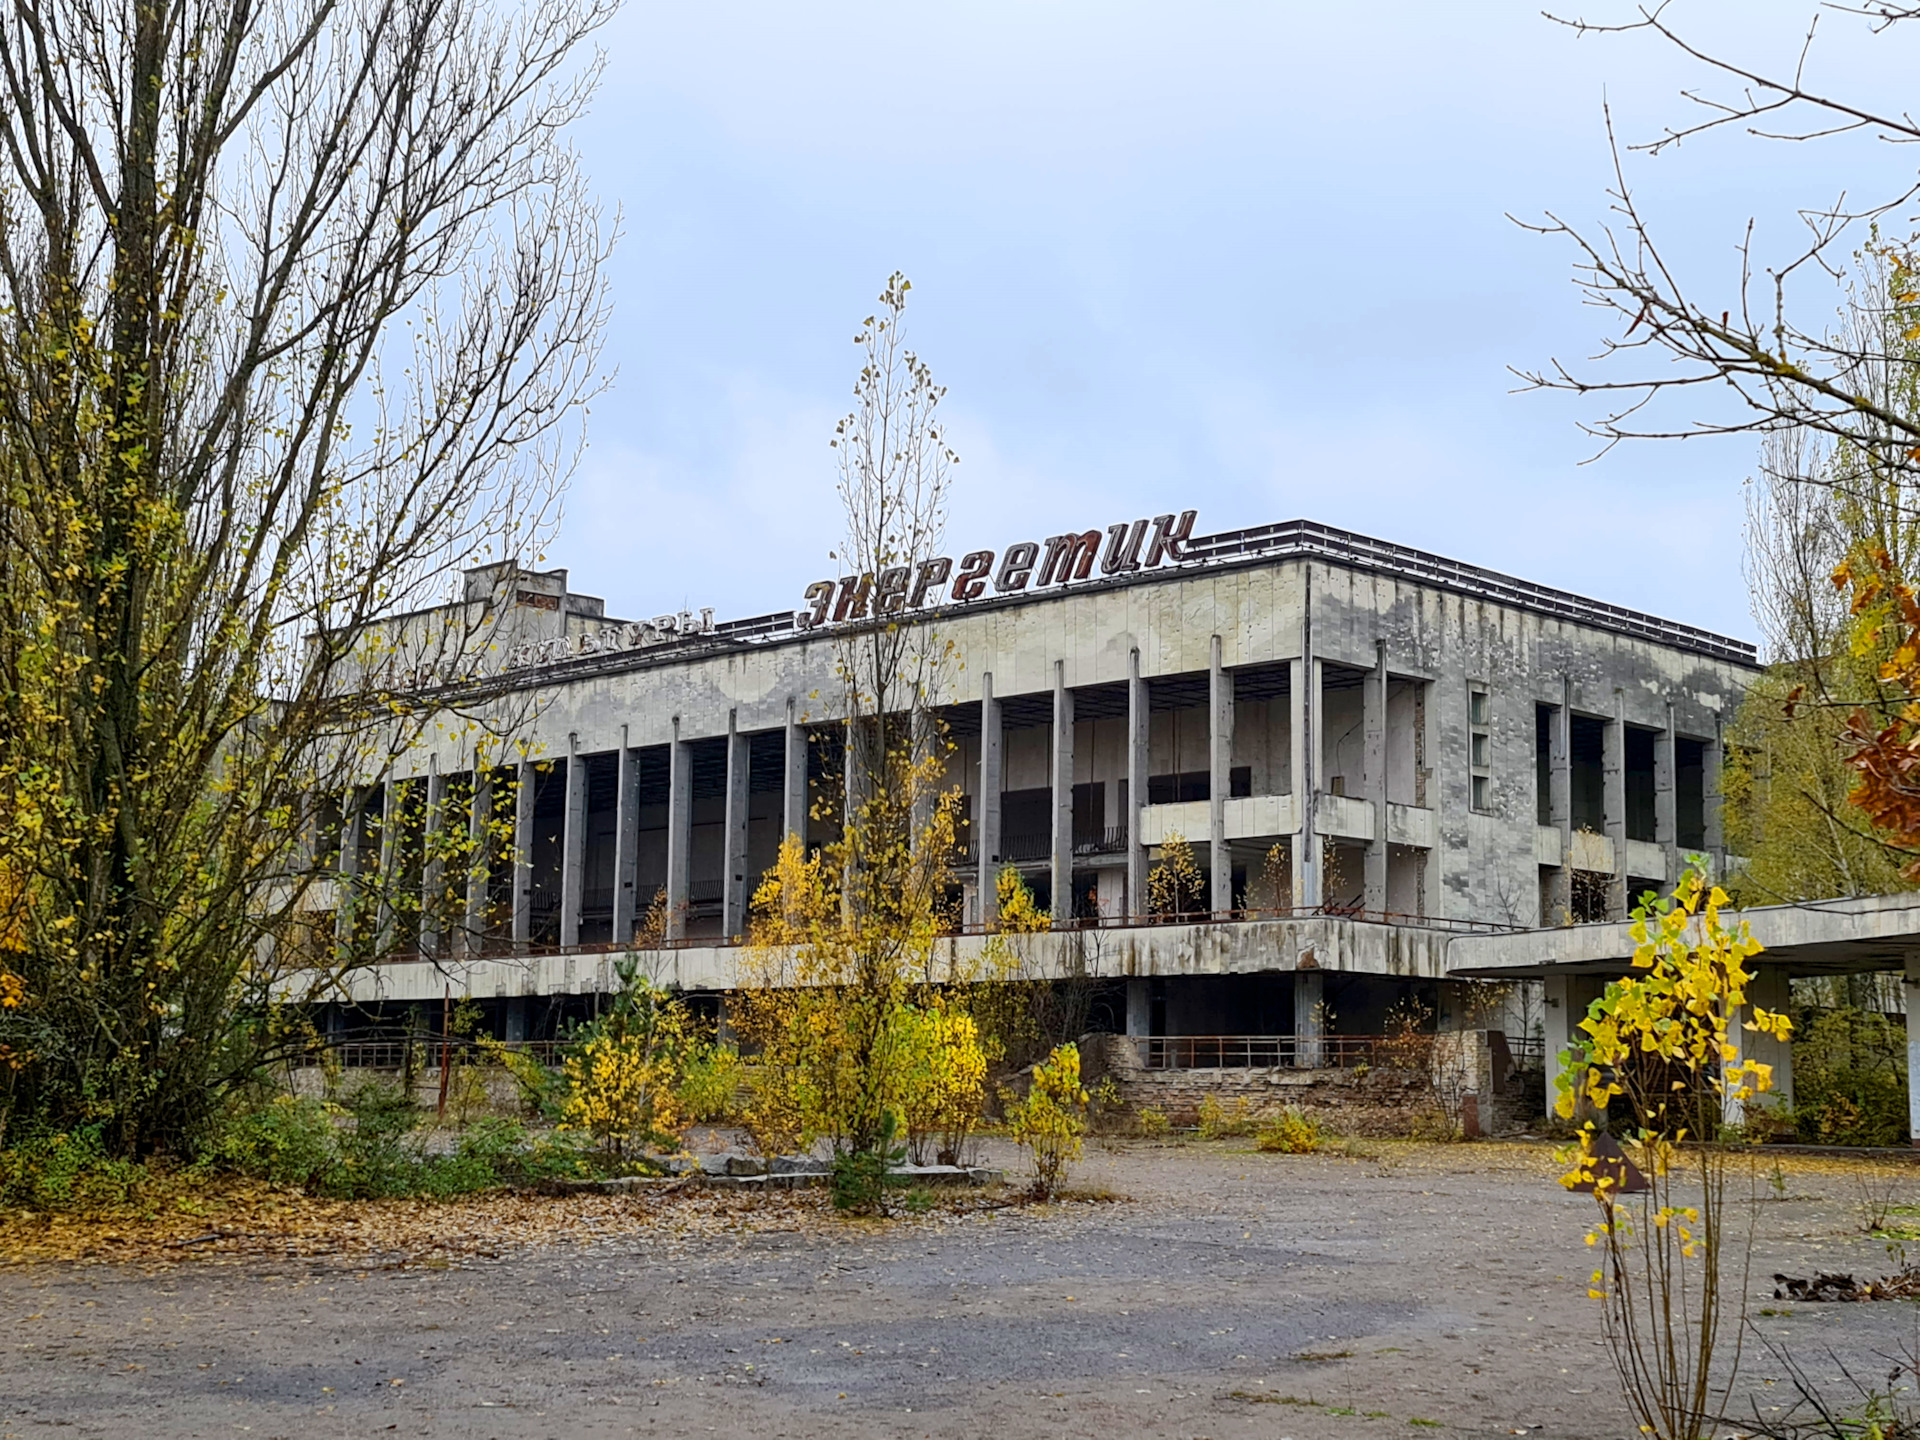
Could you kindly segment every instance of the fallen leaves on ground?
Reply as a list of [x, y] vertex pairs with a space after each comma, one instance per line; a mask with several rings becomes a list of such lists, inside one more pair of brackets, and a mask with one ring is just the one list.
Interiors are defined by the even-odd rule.
[[[524, 1248], [640, 1237], [665, 1245], [733, 1236], [871, 1227], [836, 1215], [824, 1189], [752, 1195], [690, 1187], [632, 1194], [551, 1196], [498, 1192], [456, 1199], [324, 1200], [257, 1185], [203, 1181], [189, 1187], [165, 1186], [140, 1210], [83, 1216], [16, 1211], [0, 1214], [0, 1263], [64, 1262], [169, 1265], [242, 1257], [331, 1257], [349, 1265], [430, 1267], [489, 1260]], [[989, 1191], [940, 1198], [926, 1215], [891, 1223], [942, 1223], [1005, 1207], [1009, 1202]]]

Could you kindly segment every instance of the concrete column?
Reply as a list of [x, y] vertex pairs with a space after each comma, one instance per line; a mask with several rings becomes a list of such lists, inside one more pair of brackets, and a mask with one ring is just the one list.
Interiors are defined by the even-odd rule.
[[1703, 748], [1704, 823], [1706, 848], [1711, 866], [1713, 882], [1723, 881], [1726, 874], [1726, 851], [1723, 804], [1723, 774], [1724, 747], [1721, 716], [1715, 715], [1713, 740]]
[[1305, 656], [1290, 662], [1290, 735], [1292, 787], [1298, 806], [1299, 828], [1294, 838], [1292, 861], [1293, 904], [1296, 911], [1314, 911], [1322, 904], [1320, 846], [1315, 823], [1315, 796], [1319, 767], [1319, 727], [1318, 720], [1321, 670], [1317, 661]]
[[783, 811], [783, 836], [797, 836], [804, 843], [808, 829], [809, 798], [807, 734], [799, 719], [796, 699], [788, 697], [784, 736]]
[[[1784, 1043], [1770, 1035], [1741, 1030], [1735, 1039], [1744, 1057], [1771, 1066], [1771, 1088], [1760, 1099], [1760, 1109], [1791, 1108], [1794, 1094], [1791, 1041]], [[1745, 993], [1749, 1005], [1777, 1013], [1789, 1013], [1791, 1005], [1789, 973], [1784, 966], [1757, 964]]]
[[570, 734], [566, 766], [562, 850], [559, 944], [565, 949], [578, 946], [584, 883], [584, 853], [587, 794], [587, 780], [585, 760], [578, 750], [577, 735]]
[[421, 901], [418, 922], [418, 944], [421, 955], [432, 957], [442, 955], [445, 882], [442, 854], [445, 801], [445, 778], [438, 771], [437, 756], [430, 755], [426, 780], [421, 833]]
[[1384, 641], [1375, 643], [1376, 664], [1364, 681], [1362, 698], [1364, 794], [1373, 807], [1373, 835], [1365, 850], [1363, 876], [1363, 910], [1382, 915], [1387, 909], [1387, 882], [1388, 860], [1387, 823], [1388, 808], [1386, 746], [1387, 687], [1388, 679]]
[[1604, 829], [1613, 851], [1614, 869], [1608, 885], [1607, 918], [1616, 921], [1626, 918], [1628, 906], [1624, 736], [1625, 732], [1623, 695], [1617, 689], [1614, 694], [1614, 716], [1604, 727], [1603, 760]]
[[1051, 870], [1052, 912], [1056, 927], [1072, 923], [1074, 910], [1072, 891], [1073, 840], [1074, 697], [1064, 680], [1064, 661], [1054, 661], [1051, 753], [1052, 826], [1051, 831]]
[[1294, 1064], [1298, 1068], [1320, 1068], [1324, 1061], [1324, 1048], [1321, 1042], [1325, 1032], [1324, 975], [1320, 970], [1295, 970], [1293, 980], [1294, 993], [1293, 1005], [1295, 1048]]
[[1001, 833], [1001, 799], [1003, 786], [1001, 706], [994, 696], [992, 673], [982, 675], [980, 758], [980, 776], [973, 823], [980, 901], [980, 922], [990, 924], [998, 919], [997, 882]]
[[690, 897], [690, 851], [691, 766], [690, 743], [682, 739], [680, 717], [673, 718], [673, 738], [670, 745], [667, 832], [667, 905], [665, 939], [679, 940], [684, 938]]
[[1150, 690], [1140, 671], [1140, 651], [1136, 647], [1129, 651], [1126, 760], [1127, 798], [1122, 822], [1126, 828], [1126, 914], [1140, 917], [1147, 912], [1146, 897], [1148, 850], [1140, 841], [1140, 810], [1148, 803]]
[[1151, 1034], [1151, 982], [1147, 977], [1126, 979], [1126, 997], [1125, 1034], [1131, 1037], [1143, 1037]]
[[1655, 839], [1662, 849], [1664, 860], [1664, 888], [1670, 891], [1681, 875], [1677, 835], [1676, 755], [1672, 705], [1670, 701], [1665, 707], [1665, 724], [1654, 740], [1654, 783]]
[[513, 857], [512, 923], [511, 936], [516, 953], [525, 953], [530, 946], [532, 912], [534, 820], [535, 798], [538, 780], [535, 763], [523, 759], [518, 763], [516, 776]]
[[355, 922], [360, 900], [359, 872], [361, 847], [363, 843], [369, 787], [351, 785], [343, 792], [340, 849], [336, 864], [335, 895], [335, 939], [342, 959], [350, 958], [350, 949], [357, 928]]
[[1210, 780], [1209, 785], [1210, 909], [1217, 913], [1233, 910], [1232, 863], [1225, 822], [1225, 804], [1229, 795], [1234, 721], [1233, 677], [1222, 668], [1223, 638], [1216, 634], [1210, 638], [1208, 734]]
[[1571, 918], [1572, 896], [1571, 679], [1563, 676], [1561, 704], [1556, 708], [1551, 721], [1550, 742], [1550, 822], [1559, 830], [1561, 863], [1552, 879], [1546, 924], [1566, 924]]
[[743, 936], [746, 930], [749, 893], [747, 868], [750, 767], [750, 738], [737, 730], [737, 711], [729, 711], [724, 823], [722, 934], [727, 937]]
[[1564, 1068], [1568, 1051], [1573, 1048], [1579, 1035], [1575, 1027], [1585, 1013], [1577, 1004], [1570, 976], [1549, 972], [1544, 979], [1543, 1038], [1546, 1111], [1552, 1116], [1557, 1100], [1556, 1078]]
[[473, 762], [468, 810], [468, 842], [464, 894], [464, 910], [460, 951], [467, 958], [479, 957], [484, 951], [486, 934], [488, 887], [491, 871], [492, 837], [490, 824], [492, 807], [492, 774], [477, 753]]
[[629, 726], [621, 725], [617, 762], [615, 848], [612, 928], [611, 938], [617, 944], [627, 944], [632, 940], [637, 904], [638, 800], [639, 770], [638, 755], [629, 747]]
[[382, 807], [379, 852], [379, 891], [376, 938], [376, 955], [381, 958], [390, 957], [396, 942], [396, 919], [394, 903], [400, 859], [400, 829], [403, 806], [402, 782], [389, 773], [382, 785]]
[[1908, 950], [1904, 958], [1904, 996], [1908, 1041], [1910, 1141], [1915, 1148], [1920, 1148], [1920, 950]]

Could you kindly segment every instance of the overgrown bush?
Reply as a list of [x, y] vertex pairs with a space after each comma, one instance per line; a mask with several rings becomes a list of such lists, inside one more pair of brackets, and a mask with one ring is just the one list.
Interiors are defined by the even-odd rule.
[[1067, 1044], [1056, 1047], [1046, 1060], [1033, 1068], [1031, 1084], [1025, 1097], [1010, 1101], [1008, 1116], [1010, 1137], [1030, 1152], [1034, 1170], [1034, 1192], [1042, 1201], [1056, 1194], [1069, 1162], [1082, 1156], [1088, 1092], [1080, 1084], [1080, 1059], [1077, 1045]]
[[1304, 1154], [1317, 1152], [1324, 1142], [1324, 1132], [1316, 1118], [1294, 1107], [1289, 1107], [1262, 1121], [1256, 1130], [1255, 1143], [1258, 1150], [1271, 1153]]
[[357, 1086], [343, 1102], [353, 1124], [339, 1135], [337, 1164], [328, 1176], [327, 1190], [351, 1198], [374, 1198], [410, 1194], [415, 1187], [423, 1157], [421, 1145], [413, 1135], [421, 1117], [408, 1089], [383, 1079], [367, 1079]]
[[679, 1108], [691, 1120], [703, 1123], [731, 1122], [738, 1108], [737, 1096], [746, 1073], [737, 1051], [732, 1045], [714, 1041], [696, 1041], [688, 1047], [678, 1091]]
[[96, 1128], [65, 1133], [49, 1133], [25, 1139], [0, 1152], [0, 1205], [43, 1211], [84, 1211], [119, 1207], [134, 1202], [147, 1175], [142, 1165], [109, 1155]]
[[231, 1113], [199, 1156], [197, 1167], [212, 1172], [250, 1176], [274, 1184], [318, 1192], [325, 1187], [338, 1160], [337, 1131], [333, 1110], [318, 1099], [281, 1095], [263, 1104], [251, 1105]]
[[1799, 1139], [1809, 1143], [1867, 1146], [1901, 1146], [1907, 1142], [1909, 1124], [1906, 1067], [1907, 1039], [1904, 1028], [1878, 1012], [1845, 1007], [1817, 1014], [1793, 1042], [1793, 1122]]
[[560, 1108], [560, 1129], [587, 1132], [616, 1160], [625, 1157], [630, 1146], [676, 1146], [689, 1118], [681, 1108], [679, 1094], [689, 1053], [697, 1041], [686, 1009], [639, 972], [636, 963], [628, 956], [618, 963], [621, 984], [608, 1011], [575, 1032], [563, 1065], [567, 1091]]
[[1209, 1095], [1203, 1098], [1198, 1108], [1197, 1117], [1200, 1137], [1207, 1140], [1247, 1136], [1254, 1130], [1254, 1121], [1246, 1097], [1237, 1097], [1231, 1108], [1222, 1106], [1216, 1097]]

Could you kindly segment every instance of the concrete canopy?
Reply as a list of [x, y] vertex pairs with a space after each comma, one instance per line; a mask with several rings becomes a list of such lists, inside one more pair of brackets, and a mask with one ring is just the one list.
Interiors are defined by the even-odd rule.
[[[1729, 918], [1744, 919], [1765, 950], [1757, 960], [1797, 975], [1906, 970], [1909, 956], [1920, 953], [1920, 891], [1726, 911]], [[1448, 944], [1447, 975], [1461, 979], [1539, 978], [1557, 974], [1614, 975], [1626, 970], [1634, 948], [1629, 921], [1565, 926], [1500, 934], [1455, 936]]]

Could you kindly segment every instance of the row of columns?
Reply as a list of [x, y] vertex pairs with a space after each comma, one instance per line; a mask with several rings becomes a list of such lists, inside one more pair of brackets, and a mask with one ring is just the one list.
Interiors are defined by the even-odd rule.
[[[1290, 662], [1292, 788], [1299, 801], [1299, 826], [1293, 845], [1293, 904], [1306, 909], [1321, 904], [1321, 855], [1315, 808], [1320, 750], [1322, 662], [1309, 652]], [[1211, 638], [1207, 689], [1209, 804], [1206, 844], [1211, 874], [1208, 904], [1216, 912], [1233, 908], [1233, 866], [1226, 822], [1233, 759], [1234, 675], [1223, 666], [1221, 636]], [[973, 828], [982, 921], [996, 917], [1004, 762], [1002, 705], [990, 672], [981, 677], [979, 774]], [[1149, 853], [1137, 835], [1139, 809], [1148, 802], [1150, 690], [1136, 649], [1129, 654], [1127, 680], [1125, 863], [1127, 904], [1135, 915], [1144, 912]], [[727, 729], [722, 907], [723, 934], [743, 933], [751, 894], [747, 849], [751, 740], [730, 711]], [[1055, 661], [1052, 679], [1052, 809], [1050, 871], [1056, 907], [1071, 894], [1074, 863], [1073, 802], [1075, 703], [1063, 661]], [[666, 939], [683, 939], [690, 898], [692, 744], [675, 716], [668, 748]], [[1365, 909], [1386, 909], [1386, 672], [1383, 649], [1366, 679], [1364, 796], [1377, 804], [1373, 838], [1366, 849]], [[563, 948], [580, 943], [587, 820], [587, 767], [576, 736], [570, 734], [565, 758], [558, 941]], [[639, 763], [624, 725], [617, 751], [613, 934], [631, 935], [644, 898], [637, 894]], [[517, 761], [509, 933], [517, 949], [532, 942], [535, 761]], [[807, 833], [807, 734], [790, 699], [783, 738], [783, 834]], [[468, 877], [461, 937], [439, 933], [433, 904], [425, 905], [418, 939], [428, 953], [471, 946], [484, 928], [488, 905], [486, 866]], [[467, 826], [477, 849], [487, 835], [495, 801], [490, 770], [474, 775]], [[383, 790], [380, 868], [390, 874], [400, 833], [401, 786], [389, 783]], [[425, 778], [424, 824], [435, 834], [446, 825], [447, 785], [435, 762]], [[392, 903], [382, 902], [378, 919], [380, 951], [391, 952], [399, 940]], [[343, 840], [339, 873], [349, 880], [358, 869], [360, 846], [356, 830]], [[429, 856], [421, 878], [425, 897], [439, 896], [445, 883], [441, 862]], [[857, 735], [849, 734], [848, 774], [854, 776]], [[372, 786], [348, 809], [357, 818]]]
[[[1613, 869], [1607, 878], [1607, 920], [1626, 919], [1633, 898], [1629, 894], [1625, 740], [1627, 728], [1624, 693], [1616, 688], [1612, 716], [1606, 718], [1603, 737], [1602, 792], [1604, 834], [1612, 849]], [[1556, 916], [1572, 913], [1572, 863], [1572, 679], [1563, 677], [1561, 703], [1555, 707], [1550, 726], [1549, 811], [1552, 825], [1559, 831], [1562, 862], [1553, 880], [1549, 906]], [[1654, 786], [1655, 840], [1665, 855], [1666, 880], [1671, 883], [1679, 877], [1676, 741], [1672, 702], [1665, 704], [1665, 724], [1654, 733]], [[1717, 719], [1714, 738], [1704, 741], [1703, 774], [1704, 847], [1718, 873], [1724, 866], [1724, 840], [1720, 792], [1722, 743]]]

